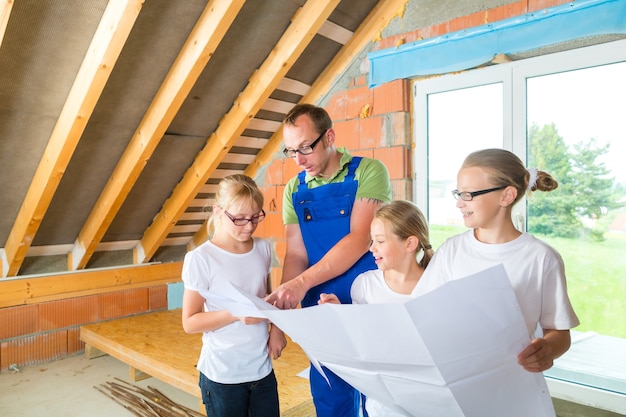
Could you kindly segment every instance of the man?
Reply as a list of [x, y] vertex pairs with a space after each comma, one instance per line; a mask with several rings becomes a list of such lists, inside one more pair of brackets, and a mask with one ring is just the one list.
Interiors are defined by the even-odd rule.
[[[290, 111], [283, 124], [284, 154], [293, 159], [303, 171], [287, 183], [283, 198], [283, 220], [286, 227], [286, 253], [284, 261], [282, 283], [266, 300], [280, 308], [307, 307], [317, 305], [321, 293], [335, 293], [342, 303], [351, 303], [350, 288], [357, 275], [366, 270], [376, 269], [373, 256], [368, 253], [370, 241], [370, 224], [377, 209], [392, 198], [388, 171], [380, 161], [369, 158], [352, 157], [344, 148], [335, 148], [335, 134], [330, 117], [324, 109], [308, 104], [298, 104]], [[325, 368], [330, 384], [311, 366], [310, 383], [317, 416], [339, 417], [359, 416], [359, 394], [352, 387]]]

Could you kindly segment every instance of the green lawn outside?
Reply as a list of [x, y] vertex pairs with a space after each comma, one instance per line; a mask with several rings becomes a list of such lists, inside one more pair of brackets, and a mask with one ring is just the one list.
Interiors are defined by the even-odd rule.
[[[568, 291], [576, 312], [580, 318], [581, 324], [575, 330], [582, 331], [593, 331], [600, 334], [626, 338], [626, 235], [614, 234], [605, 234], [606, 240], [601, 242], [550, 237], [535, 235], [558, 250], [564, 259], [568, 283]], [[433, 225], [430, 229], [431, 243], [436, 250], [447, 237], [467, 230], [462, 227], [454, 227]]]

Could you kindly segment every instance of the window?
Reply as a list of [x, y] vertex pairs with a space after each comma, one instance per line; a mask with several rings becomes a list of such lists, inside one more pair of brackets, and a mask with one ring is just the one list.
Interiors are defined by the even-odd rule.
[[456, 188], [456, 174], [464, 157], [471, 151], [488, 147], [501, 147], [515, 152], [528, 166], [543, 169], [556, 177], [560, 184], [558, 189], [549, 193], [538, 192], [515, 207], [514, 221], [519, 230], [528, 230], [556, 248], [565, 259], [569, 293], [582, 324], [572, 332], [572, 348], [546, 373], [553, 396], [626, 413], [626, 359], [626, 271], [626, 185], [626, 122], [622, 103], [626, 94], [626, 40], [610, 43], [414, 82], [416, 152], [414, 164], [416, 168], [415, 190], [416, 202], [427, 213], [431, 227], [431, 239], [435, 248], [450, 236], [465, 229], [449, 190]]

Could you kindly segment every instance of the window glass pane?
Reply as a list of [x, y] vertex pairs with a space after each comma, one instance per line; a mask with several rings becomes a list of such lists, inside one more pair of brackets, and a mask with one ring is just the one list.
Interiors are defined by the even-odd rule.
[[464, 158], [473, 151], [484, 148], [495, 147], [502, 147], [503, 136], [502, 83], [486, 85], [432, 94], [428, 95], [428, 211], [432, 246], [436, 248], [448, 237], [465, 230], [462, 219], [451, 193], [456, 187], [456, 176]]
[[626, 151], [626, 120], [621, 102], [626, 95], [626, 62], [527, 79], [528, 165], [546, 170], [559, 181], [559, 187], [551, 192], [537, 192], [528, 199], [528, 230], [556, 248], [564, 259], [568, 283], [568, 292], [581, 323], [572, 333], [572, 345], [568, 353], [555, 361], [555, 366], [544, 373], [548, 376], [618, 393], [626, 393], [624, 352], [626, 348], [626, 223], [626, 164], [622, 161]]
[[528, 199], [528, 230], [554, 246], [564, 258], [568, 280], [568, 290], [581, 321], [578, 331], [593, 331], [601, 334], [626, 338], [626, 278], [624, 274], [626, 270], [626, 165], [623, 161], [626, 154], [626, 121], [622, 103], [626, 93], [626, 62], [527, 79], [528, 109], [528, 164], [547, 171], [559, 181], [559, 188], [551, 192], [538, 192]]

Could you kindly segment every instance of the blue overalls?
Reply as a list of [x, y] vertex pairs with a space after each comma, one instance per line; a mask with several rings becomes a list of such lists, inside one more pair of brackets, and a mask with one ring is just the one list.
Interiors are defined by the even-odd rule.
[[[298, 174], [299, 183], [297, 191], [292, 194], [292, 199], [307, 252], [310, 266], [316, 263], [340, 240], [350, 232], [350, 219], [359, 182], [353, 177], [362, 158], [354, 156], [348, 166], [348, 172], [343, 182], [328, 184], [311, 189], [306, 184], [304, 171]], [[360, 393], [329, 370], [323, 368], [331, 383], [331, 387], [312, 365], [310, 371], [310, 382], [312, 394], [318, 416], [337, 417], [351, 417], [359, 415]], [[377, 269], [373, 257], [368, 251], [347, 271], [341, 275], [310, 289], [306, 294], [301, 304], [304, 307], [316, 306], [321, 293], [332, 293], [337, 295], [342, 304], [351, 303], [350, 290], [354, 279], [363, 271]]]

